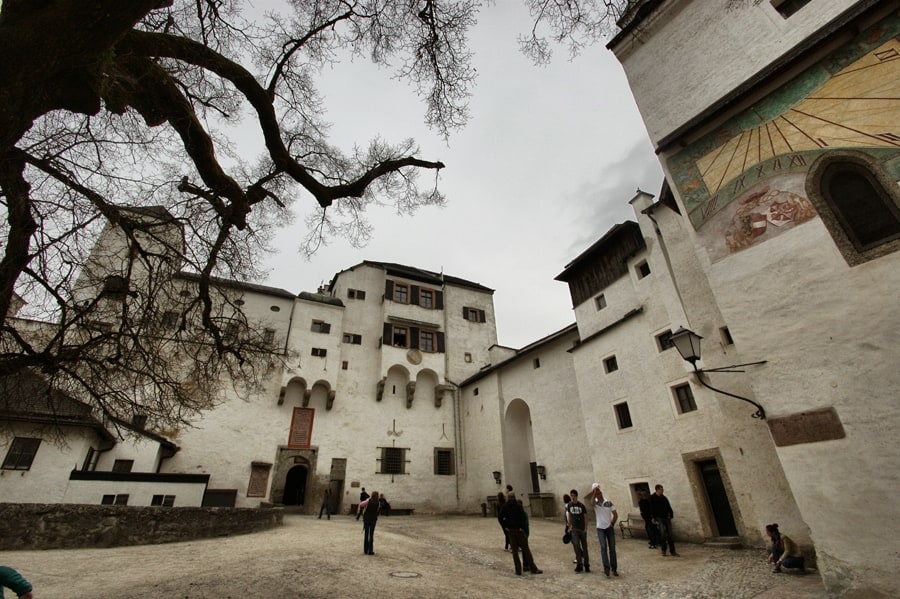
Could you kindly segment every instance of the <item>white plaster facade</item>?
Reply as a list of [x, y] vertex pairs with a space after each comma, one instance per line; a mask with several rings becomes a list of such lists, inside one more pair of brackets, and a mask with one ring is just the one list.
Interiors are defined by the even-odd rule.
[[[670, 248], [673, 259], [694, 261], [718, 314], [687, 313], [686, 325], [708, 339], [718, 339], [718, 327], [725, 322], [742, 356], [735, 361], [767, 360], [761, 367], [748, 369], [742, 384], [766, 408], [779, 462], [813, 541], [829, 595], [883, 597], [900, 594], [895, 568], [900, 457], [895, 438], [900, 422], [897, 336], [900, 324], [895, 305], [900, 293], [898, 242], [883, 237], [862, 250], [847, 239], [849, 229], [835, 220], [820, 166], [828, 161], [855, 161], [866, 170], [886, 205], [882, 225], [897, 226], [899, 170], [892, 133], [900, 119], [897, 64], [900, 5], [896, 2], [841, 1], [811, 2], [785, 19], [767, 1], [721, 16], [722, 2], [658, 2], [633, 36], [621, 36], [610, 46], [622, 62], [682, 215], [679, 248]], [[754, 213], [745, 217], [763, 227], [737, 248], [719, 249], [729, 212], [754, 203], [769, 191], [790, 199], [786, 205], [813, 205], [793, 223]], [[762, 135], [759, 152], [721, 142], [742, 136], [755, 146], [756, 133], [772, 131], [791, 119], [810, 141], [769, 148]], [[703, 168], [715, 169], [708, 157], [725, 146], [735, 159], [717, 173], [718, 183], [703, 174]], [[816, 126], [805, 120], [811, 105], [828, 101], [831, 117], [813, 110]], [[719, 357], [704, 353], [702, 367], [719, 366]], [[667, 243], [679, 226], [661, 226]], [[689, 286], [679, 277], [678, 288], [683, 295]], [[791, 176], [776, 173], [786, 166]]]

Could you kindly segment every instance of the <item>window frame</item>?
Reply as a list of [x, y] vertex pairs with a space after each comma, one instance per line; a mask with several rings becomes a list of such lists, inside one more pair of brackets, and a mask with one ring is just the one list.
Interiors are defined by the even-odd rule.
[[639, 280], [643, 279], [649, 276], [652, 272], [652, 271], [648, 262], [645, 258], [639, 262], [634, 266], [636, 275]]
[[[419, 298], [418, 305], [423, 308], [430, 309], [434, 309], [435, 303], [435, 293], [432, 289], [419, 288]], [[427, 300], [425, 299], [427, 296]]]
[[606, 298], [604, 293], [601, 293], [594, 298], [596, 310], [599, 311], [607, 307], [608, 305]]
[[322, 358], [327, 357], [327, 349], [323, 348], [313, 347], [311, 350], [311, 356], [318, 357]]
[[26, 437], [14, 437], [7, 452], [0, 469], [5, 470], [29, 471], [33, 465], [34, 460], [42, 442], [42, 438]]
[[621, 402], [613, 405], [615, 415], [617, 424], [619, 430], [627, 430], [634, 427], [633, 419], [630, 413], [630, 409], [627, 402]]
[[175, 495], [161, 494], [154, 494], [151, 499], [151, 507], [174, 507]]
[[604, 370], [606, 374], [610, 374], [619, 370], [619, 367], [616, 356], [614, 354], [603, 359], [603, 364]]
[[134, 464], [134, 459], [115, 459], [112, 467], [111, 472], [122, 473], [128, 473], [132, 472]]
[[392, 301], [396, 303], [409, 304], [409, 285], [394, 282], [393, 287]]
[[[678, 414], [687, 414], [698, 410], [695, 397], [690, 383], [686, 382], [671, 387], [673, 397], [675, 402], [675, 406]], [[686, 389], [689, 394], [683, 398], [681, 391]], [[685, 409], [685, 403], [689, 409]]]
[[360, 334], [348, 333], [342, 333], [342, 343], [350, 344], [355, 345], [361, 345], [362, 336]]
[[310, 328], [311, 332], [323, 334], [330, 334], [331, 324], [322, 320], [317, 319], [313, 319]]
[[430, 353], [437, 353], [437, 335], [434, 331], [420, 329], [419, 334], [419, 345], [418, 349], [423, 352]]
[[659, 353], [661, 353], [674, 348], [675, 346], [671, 339], [672, 333], [672, 329], [667, 330], [662, 332], [655, 335], [655, 339], [656, 343]]
[[434, 475], [439, 476], [451, 476], [455, 475], [455, 453], [454, 448], [440, 447], [434, 447]]
[[409, 461], [407, 455], [409, 448], [391, 447], [380, 447], [380, 455], [378, 459], [379, 465], [378, 474], [398, 475], [407, 474], [406, 469], [406, 465]]

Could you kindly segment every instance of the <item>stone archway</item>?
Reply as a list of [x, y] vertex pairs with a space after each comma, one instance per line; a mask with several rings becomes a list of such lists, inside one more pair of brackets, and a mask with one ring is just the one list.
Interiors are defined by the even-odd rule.
[[282, 504], [286, 506], [304, 506], [306, 497], [308, 476], [309, 472], [307, 466], [303, 465], [298, 465], [291, 468], [287, 473], [284, 488], [282, 494]]
[[531, 464], [534, 460], [535, 454], [530, 409], [525, 401], [517, 398], [511, 401], [507, 407], [503, 425], [504, 429], [503, 441], [504, 467], [506, 471], [503, 476], [506, 483], [512, 485], [517, 495], [523, 498], [529, 494], [539, 492], [539, 488], [534, 488], [535, 484], [531, 470]]
[[285, 505], [303, 507], [303, 513], [311, 513], [320, 506], [313, 504], [321, 491], [317, 486], [315, 474], [317, 470], [317, 448], [292, 448], [281, 446], [278, 450], [272, 477], [272, 484], [269, 497], [272, 503]]

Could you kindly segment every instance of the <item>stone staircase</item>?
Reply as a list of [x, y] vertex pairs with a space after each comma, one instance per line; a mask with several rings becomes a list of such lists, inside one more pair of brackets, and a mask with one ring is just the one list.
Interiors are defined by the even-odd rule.
[[723, 549], [741, 549], [742, 545], [739, 537], [735, 536], [728, 536], [726, 537], [715, 537], [707, 539], [704, 543], [704, 546], [709, 547]]

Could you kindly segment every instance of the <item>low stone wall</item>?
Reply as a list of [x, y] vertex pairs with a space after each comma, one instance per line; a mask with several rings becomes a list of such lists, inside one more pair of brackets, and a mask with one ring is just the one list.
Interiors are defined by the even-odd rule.
[[109, 547], [172, 542], [249, 533], [270, 529], [283, 524], [283, 509], [180, 507], [141, 507], [70, 504], [22, 504], [0, 503], [0, 550], [63, 549]]

